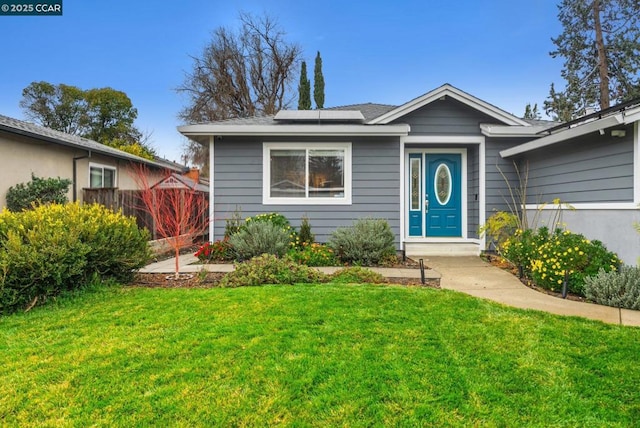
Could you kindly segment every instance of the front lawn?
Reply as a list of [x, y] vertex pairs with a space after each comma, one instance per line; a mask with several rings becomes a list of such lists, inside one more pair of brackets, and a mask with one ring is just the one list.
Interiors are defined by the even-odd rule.
[[421, 425], [510, 426], [632, 426], [640, 420], [639, 370], [640, 330], [513, 309], [445, 290], [381, 286], [312, 285], [308, 286], [273, 286], [227, 289], [175, 289], [109, 288], [23, 313], [0, 318], [0, 425], [41, 426], [289, 426], [417, 426]]

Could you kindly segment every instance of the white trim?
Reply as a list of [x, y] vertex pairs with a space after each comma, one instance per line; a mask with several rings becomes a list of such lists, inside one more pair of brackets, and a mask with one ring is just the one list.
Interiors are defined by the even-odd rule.
[[542, 132], [547, 129], [553, 126], [553, 122], [548, 125], [513, 126], [489, 124], [481, 124], [480, 129], [483, 135], [491, 137], [536, 137], [538, 133]]
[[403, 138], [404, 143], [411, 144], [457, 144], [461, 145], [474, 144], [480, 144], [484, 142], [485, 138], [482, 136], [465, 136], [443, 135], [431, 135], [427, 136], [407, 136]]
[[621, 202], [617, 203], [564, 203], [561, 208], [558, 204], [525, 204], [525, 210], [541, 210], [545, 211], [550, 210], [556, 210], [561, 209], [566, 211], [575, 210], [640, 210], [640, 206], [634, 202]]
[[634, 126], [634, 139], [633, 144], [634, 154], [633, 156], [634, 160], [633, 165], [634, 179], [633, 185], [634, 191], [634, 204], [640, 204], [640, 123], [635, 121]]
[[[478, 210], [479, 208], [479, 214], [478, 225], [483, 226], [486, 221], [486, 149], [486, 145], [484, 137], [478, 148], [479, 156], [478, 162], [479, 162], [478, 172], [479, 176], [478, 189], [479, 193], [478, 197], [479, 201]], [[486, 249], [486, 234], [483, 234], [480, 240], [481, 251], [482, 250]]]
[[606, 128], [618, 125], [624, 122], [622, 113], [614, 115], [575, 126], [559, 132], [507, 149], [500, 151], [500, 157], [506, 158], [521, 154], [548, 146], [563, 141], [574, 138], [594, 132], [606, 129]]
[[440, 87], [435, 89], [388, 112], [368, 122], [370, 124], [387, 124], [408, 114], [422, 107], [445, 97], [449, 97], [458, 101], [478, 111], [496, 119], [509, 125], [514, 125], [531, 126], [527, 122], [512, 115], [507, 112], [479, 99], [448, 84], [445, 84]]
[[[89, 162], [88, 181], [88, 188], [104, 188], [104, 170], [107, 169], [114, 171], [114, 188], [118, 186], [118, 174], [117, 167], [110, 165], [102, 164], [93, 162]], [[102, 169], [102, 186], [98, 187], [92, 187], [91, 182], [91, 168], [98, 168]]]
[[[297, 142], [263, 142], [263, 146], [262, 205], [352, 205], [352, 142], [330, 143], [315, 142], [311, 143]], [[270, 149], [302, 150], [325, 149], [344, 150], [345, 155], [344, 160], [344, 196], [340, 198], [309, 198], [311, 197], [284, 198], [270, 197]], [[308, 171], [305, 171], [306, 179], [308, 181]], [[305, 166], [307, 169], [308, 163]]]
[[298, 137], [305, 136], [406, 136], [410, 131], [410, 126], [406, 124], [384, 125], [377, 126], [350, 124], [335, 125], [299, 124], [292, 125], [286, 124], [264, 125], [212, 123], [208, 124], [187, 125], [178, 127], [178, 131], [187, 137], [208, 136], [212, 135], [221, 136], [294, 136]]
[[629, 110], [625, 110], [623, 113], [624, 117], [624, 122], [625, 124], [629, 124], [635, 122], [640, 121], [640, 107], [636, 107]]
[[405, 148], [404, 139], [405, 137], [401, 137], [399, 146], [400, 146], [399, 156], [400, 162], [400, 172], [399, 170], [400, 178], [399, 196], [400, 204], [400, 216], [399, 214], [400, 222], [399, 236], [400, 244], [400, 249], [405, 252], [404, 239], [406, 227], [405, 208], [405, 198], [406, 186], [405, 182], [404, 173], [406, 167], [405, 158]]
[[215, 157], [214, 142], [215, 138], [212, 134], [209, 139], [209, 209], [209, 241], [214, 242], [215, 240], [215, 232], [214, 234], [215, 226], [215, 198]]
[[[461, 219], [461, 238], [453, 237], [446, 239], [467, 239], [468, 235], [468, 186], [467, 163], [467, 148], [411, 148], [405, 150], [403, 157], [406, 166], [410, 153], [432, 154], [430, 153], [461, 154], [461, 199], [460, 203]], [[408, 224], [409, 211], [403, 209], [401, 219]], [[410, 178], [406, 175], [410, 172], [405, 169], [403, 175], [403, 180], [407, 182]], [[403, 196], [405, 204], [409, 203], [408, 199], [409, 197], [405, 189]], [[409, 237], [405, 228], [403, 237], [404, 241], [410, 238], [414, 239], [417, 237]], [[423, 161], [423, 180], [427, 165]], [[426, 228], [424, 216], [423, 215], [423, 234]]]
[[409, 237], [404, 240], [408, 244], [431, 243], [464, 243], [481, 244], [481, 240], [474, 238], [452, 237]]

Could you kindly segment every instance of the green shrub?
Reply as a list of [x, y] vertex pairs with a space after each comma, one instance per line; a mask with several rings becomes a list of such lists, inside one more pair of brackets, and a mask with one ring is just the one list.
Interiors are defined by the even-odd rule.
[[525, 275], [530, 272], [531, 261], [537, 258], [539, 247], [547, 241], [550, 236], [548, 228], [543, 227], [535, 231], [530, 229], [524, 230], [517, 229], [512, 237], [503, 242], [499, 251], [501, 255], [515, 265], [523, 268]]
[[584, 293], [587, 298], [592, 301], [599, 304], [616, 307], [636, 310], [640, 310], [640, 267], [624, 266], [618, 271], [606, 271], [602, 268], [595, 276], [585, 277]]
[[229, 239], [225, 237], [223, 240], [218, 240], [214, 242], [208, 242], [201, 246], [194, 255], [203, 263], [209, 263], [213, 261], [232, 261], [235, 257], [235, 253]]
[[291, 248], [286, 255], [291, 259], [300, 264], [303, 264], [309, 266], [334, 266], [339, 263], [334, 254], [332, 249], [324, 245], [316, 243], [306, 244], [308, 243], [303, 243], [300, 248]]
[[538, 248], [538, 256], [530, 262], [531, 276], [535, 283], [550, 290], [560, 290], [566, 273], [568, 273], [568, 291], [580, 295], [584, 294], [583, 286], [585, 277], [595, 275], [601, 269], [608, 272], [618, 268], [620, 261], [614, 253], [608, 251], [600, 241], [589, 241], [582, 235], [565, 231], [557, 230], [551, 237]]
[[16, 185], [9, 188], [6, 195], [6, 201], [7, 209], [14, 212], [18, 212], [27, 209], [31, 209], [34, 205], [38, 205], [50, 203], [56, 203], [63, 204], [68, 202], [67, 193], [72, 181], [68, 179], [56, 178], [39, 178], [32, 173], [32, 180], [26, 184], [22, 183]]
[[312, 268], [298, 264], [287, 258], [279, 258], [270, 254], [264, 254], [244, 262], [235, 264], [235, 270], [226, 275], [220, 282], [220, 286], [225, 287], [255, 286], [267, 284], [287, 284], [325, 282], [326, 276], [320, 272]]
[[120, 212], [115, 212], [99, 204], [84, 205], [68, 204], [64, 208], [69, 219], [77, 218], [82, 225], [81, 239], [92, 247], [87, 257], [87, 261], [92, 273], [96, 273], [103, 278], [109, 278], [128, 283], [133, 277], [136, 270], [146, 265], [152, 257], [149, 246], [150, 233], [145, 229], [140, 229], [137, 225], [135, 218], [125, 216]]
[[515, 235], [504, 243], [501, 254], [511, 262], [524, 268], [525, 272], [538, 286], [554, 291], [560, 290], [567, 273], [569, 292], [580, 295], [584, 293], [583, 289], [585, 277], [594, 275], [601, 269], [608, 271], [616, 270], [620, 262], [615, 254], [607, 250], [600, 241], [589, 241], [582, 235], [558, 229], [552, 234], [545, 228], [541, 228], [537, 231], [516, 231]]
[[258, 223], [266, 223], [271, 224], [281, 229], [287, 233], [289, 237], [289, 246], [294, 247], [300, 245], [300, 240], [294, 228], [290, 224], [289, 220], [283, 215], [275, 212], [265, 213], [250, 217], [246, 217], [244, 225], [240, 227], [240, 230], [246, 229], [247, 225]]
[[236, 207], [230, 218], [225, 220], [225, 229], [224, 238], [228, 238], [239, 231], [241, 229], [243, 222], [242, 223], [241, 212], [239, 208], [240, 207]]
[[328, 245], [342, 262], [367, 266], [376, 265], [386, 258], [395, 254], [394, 237], [393, 233], [387, 221], [383, 219], [374, 219], [368, 218], [358, 220], [350, 227], [339, 228], [332, 233]]
[[303, 216], [300, 227], [300, 231], [298, 236], [299, 238], [300, 246], [305, 244], [309, 245], [315, 243], [315, 237], [311, 230], [311, 226], [308, 217]]
[[506, 241], [512, 236], [513, 236], [517, 229], [518, 220], [517, 216], [511, 213], [503, 211], [497, 211], [488, 218], [483, 226], [479, 228], [479, 235], [481, 236], [485, 234], [498, 251]]
[[265, 253], [279, 256], [283, 256], [288, 250], [290, 242], [290, 234], [284, 228], [269, 222], [257, 221], [255, 222], [249, 222], [237, 233], [231, 236], [229, 240], [238, 258], [242, 260], [247, 260], [251, 258]]
[[330, 282], [341, 283], [385, 283], [387, 282], [386, 278], [382, 275], [369, 269], [357, 266], [352, 267], [346, 267], [339, 270], [330, 276]]
[[41, 302], [66, 290], [73, 290], [83, 286], [89, 279], [98, 275], [104, 278], [130, 279], [134, 270], [145, 265], [149, 258], [148, 232], [139, 230], [133, 218], [128, 218], [96, 205], [87, 206], [50, 204], [37, 207], [32, 210], [13, 213], [6, 211], [0, 212], [0, 312], [7, 313], [36, 301]]

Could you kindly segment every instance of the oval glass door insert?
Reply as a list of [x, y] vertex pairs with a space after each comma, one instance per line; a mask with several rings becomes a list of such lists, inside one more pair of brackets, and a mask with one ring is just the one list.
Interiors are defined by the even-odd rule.
[[445, 205], [449, 202], [452, 192], [452, 178], [451, 173], [449, 168], [446, 164], [442, 163], [437, 167], [435, 174], [434, 188], [437, 200], [440, 205]]

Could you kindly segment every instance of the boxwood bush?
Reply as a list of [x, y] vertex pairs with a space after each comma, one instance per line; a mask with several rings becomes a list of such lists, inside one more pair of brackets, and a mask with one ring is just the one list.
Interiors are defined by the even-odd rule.
[[131, 279], [135, 269], [145, 266], [149, 259], [148, 232], [139, 229], [134, 219], [113, 212], [99, 205], [59, 204], [37, 206], [32, 210], [13, 213], [6, 210], [0, 213], [0, 313], [7, 313], [36, 302], [40, 303], [63, 291], [81, 288], [87, 281], [95, 276], [125, 280]]

